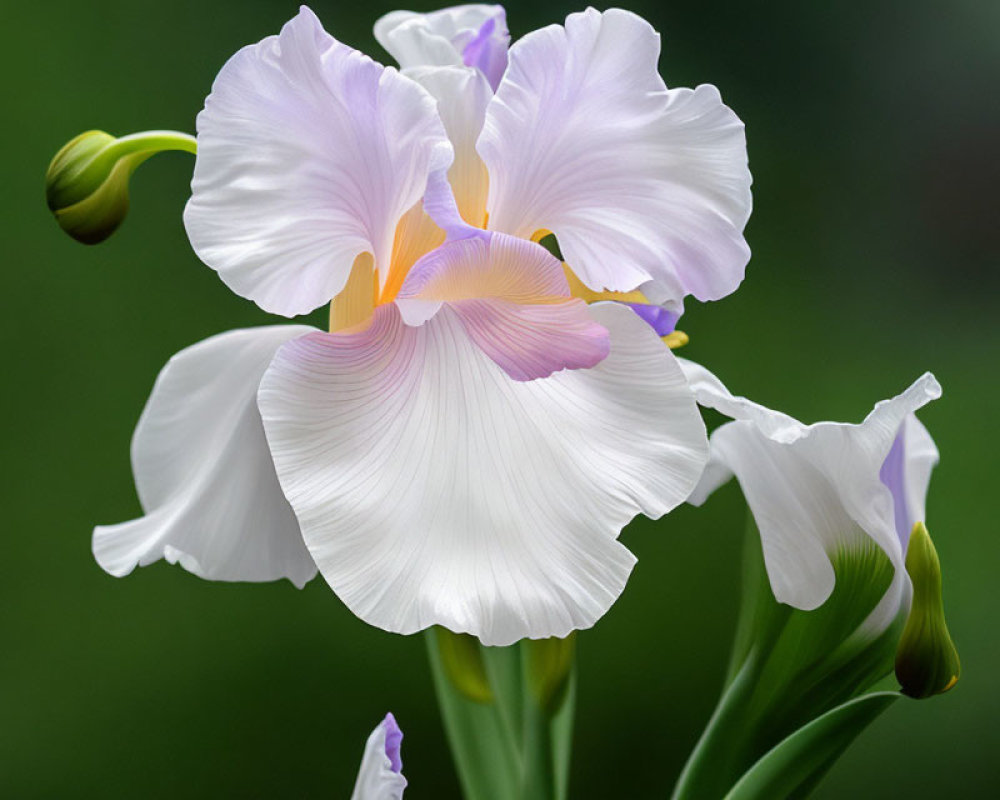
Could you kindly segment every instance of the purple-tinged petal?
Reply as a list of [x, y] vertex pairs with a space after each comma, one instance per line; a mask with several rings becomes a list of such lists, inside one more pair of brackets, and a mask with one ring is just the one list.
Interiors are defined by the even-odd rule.
[[907, 548], [909, 537], [916, 522], [925, 522], [925, 504], [931, 473], [940, 458], [937, 449], [929, 433], [914, 414], [905, 418], [894, 440], [888, 455], [882, 465], [879, 475], [881, 482], [888, 487], [892, 495], [895, 526], [904, 554]]
[[658, 335], [665, 336], [673, 332], [680, 315], [675, 312], [658, 305], [629, 302], [624, 304], [629, 306], [637, 315], [649, 324]]
[[497, 36], [498, 22], [497, 18], [493, 17], [484, 22], [475, 36], [463, 49], [462, 55], [465, 65], [477, 68], [487, 79], [492, 88], [495, 92], [506, 69], [508, 60], [507, 56], [509, 37], [507, 33], [505, 19], [502, 24], [503, 33]]
[[436, 624], [478, 636], [487, 645], [506, 645], [525, 637], [565, 636], [572, 630], [588, 627], [604, 614], [623, 589], [635, 559], [617, 539], [622, 527], [639, 512], [657, 518], [684, 500], [696, 482], [708, 455], [704, 427], [675, 357], [641, 319], [616, 303], [599, 303], [589, 310], [611, 336], [611, 354], [593, 369], [564, 370], [537, 381], [514, 381], [474, 344], [456, 314], [447, 307], [421, 327], [405, 326], [395, 303], [378, 307], [369, 328], [348, 334], [316, 333], [289, 343], [275, 357], [261, 385], [259, 404], [281, 486], [298, 516], [307, 545], [330, 586], [356, 615], [382, 629], [409, 634]]
[[507, 54], [510, 38], [504, 9], [498, 5], [471, 4], [446, 8], [425, 14], [408, 11], [397, 11], [387, 14], [376, 22], [374, 32], [376, 39], [397, 61], [403, 70], [426, 66], [452, 66], [465, 65], [480, 70], [494, 90], [499, 83], [507, 64]]
[[[895, 618], [910, 592], [904, 567], [904, 545], [897, 528], [895, 496], [887, 489], [884, 470], [893, 471], [893, 447], [903, 430], [903, 474], [899, 476], [907, 499], [904, 515], [922, 514], [930, 472], [937, 455], [929, 436], [912, 413], [941, 394], [941, 387], [929, 372], [893, 399], [879, 402], [861, 424], [822, 422], [807, 426], [789, 416], [730, 393], [717, 378], [700, 365], [681, 359], [681, 364], [700, 404], [715, 409], [736, 420], [715, 430], [711, 439], [713, 468], [710, 484], [694, 494], [699, 502], [731, 472], [736, 475], [760, 531], [766, 568], [776, 598], [797, 608], [811, 609], [823, 604], [833, 589], [835, 578], [831, 560], [838, 548], [865, 546], [872, 542], [882, 549], [896, 568], [896, 579], [864, 626], [870, 631], [880, 631]], [[915, 458], [906, 445], [912, 440]]]
[[893, 499], [894, 521], [903, 552], [905, 552], [909, 534], [913, 524], [909, 522], [906, 507], [904, 489], [904, 447], [903, 443], [904, 429], [901, 428], [894, 441], [888, 455], [882, 465], [879, 475], [881, 481], [891, 492]]
[[567, 282], [560, 262], [538, 244], [506, 235], [479, 231], [481, 235], [448, 242], [420, 260], [411, 271], [396, 300], [408, 324], [419, 324], [444, 303], [455, 312], [472, 340], [513, 379], [522, 381], [546, 377], [559, 370], [594, 367], [609, 354], [608, 332], [592, 319], [584, 302], [569, 296]]
[[667, 90], [657, 71], [659, 36], [646, 21], [618, 8], [603, 13], [591, 9], [568, 17], [564, 27], [550, 26], [529, 34], [511, 46], [509, 66], [488, 109], [478, 149], [489, 171], [489, 226], [528, 239], [541, 229], [555, 232], [567, 263], [590, 289], [628, 291], [654, 280], [665, 303], [678, 310], [685, 294], [712, 301], [732, 292], [741, 282], [750, 251], [741, 233], [750, 213], [751, 193], [743, 124], [722, 102], [714, 86]]
[[423, 209], [437, 226], [444, 230], [449, 241], [471, 238], [477, 238], [485, 241], [489, 241], [489, 232], [471, 225], [462, 216], [458, 207], [453, 189], [448, 179], [446, 170], [439, 170], [432, 173], [428, 178], [427, 188], [423, 200]]
[[224, 65], [198, 118], [198, 153], [184, 222], [194, 250], [233, 290], [271, 312], [290, 316], [306, 313], [330, 301], [344, 287], [357, 256], [370, 251], [383, 284], [387, 279], [397, 225], [424, 193], [429, 172], [449, 166], [453, 152], [431, 96], [416, 83], [339, 42], [325, 32], [313, 13], [304, 7], [279, 33], [241, 50]]
[[390, 762], [392, 771], [400, 774], [402, 770], [401, 749], [403, 734], [393, 714], [388, 712], [383, 722], [385, 729], [385, 738], [384, 751]]
[[446, 172], [461, 218], [474, 227], [486, 228], [486, 202], [488, 190], [488, 174], [475, 146], [482, 129], [487, 104], [492, 96], [492, 92], [484, 76], [478, 72], [461, 67], [425, 67], [408, 70], [407, 75], [424, 87], [437, 100], [437, 109], [455, 152], [455, 159]]
[[400, 800], [407, 785], [407, 781], [401, 772], [400, 746], [403, 735], [392, 714], [388, 713], [381, 723], [375, 728], [367, 739], [361, 765], [350, 800]]
[[562, 369], [582, 369], [594, 367], [609, 355], [610, 349], [609, 333], [590, 317], [585, 302], [575, 299], [547, 304], [521, 304], [495, 299], [471, 299], [448, 304], [458, 315], [471, 339], [514, 380], [527, 381], [546, 377]]

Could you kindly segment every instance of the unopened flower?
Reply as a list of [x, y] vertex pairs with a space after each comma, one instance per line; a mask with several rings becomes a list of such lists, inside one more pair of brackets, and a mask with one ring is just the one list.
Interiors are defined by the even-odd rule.
[[401, 745], [403, 735], [393, 715], [389, 713], [372, 732], [366, 742], [361, 765], [350, 800], [400, 800], [408, 783], [402, 774]]
[[[437, 624], [493, 644], [560, 635], [594, 624], [621, 592], [635, 559], [616, 537], [638, 512], [657, 518], [688, 497], [707, 459], [706, 434], [681, 368], [653, 329], [624, 302], [585, 303], [570, 290], [629, 292], [616, 299], [665, 304], [677, 312], [685, 294], [713, 300], [738, 286], [748, 252], [741, 233], [750, 205], [742, 125], [710, 88], [667, 91], [657, 73], [658, 35], [628, 11], [588, 11], [525, 37], [510, 48], [494, 93], [487, 62], [466, 58], [471, 41], [460, 24], [442, 33], [439, 17], [409, 26], [444, 37], [463, 63], [387, 69], [333, 39], [306, 7], [279, 34], [240, 51], [222, 68], [198, 121], [198, 157], [185, 222], [193, 247], [233, 290], [271, 312], [292, 317], [331, 302], [330, 333], [285, 325], [225, 333], [183, 351], [163, 370], [136, 431], [132, 456], [145, 518], [95, 531], [94, 551], [105, 569], [117, 575], [164, 556], [207, 578], [308, 581], [317, 567], [340, 598], [360, 617], [387, 630], [409, 633]], [[495, 14], [476, 29], [498, 53], [507, 45]], [[554, 231], [568, 268], [535, 241]]]

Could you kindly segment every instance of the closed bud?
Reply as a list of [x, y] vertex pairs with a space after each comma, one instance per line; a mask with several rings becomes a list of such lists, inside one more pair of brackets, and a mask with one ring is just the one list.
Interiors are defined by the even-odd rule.
[[444, 673], [453, 687], [467, 699], [479, 703], [491, 703], [494, 699], [478, 640], [471, 635], [455, 633], [438, 626], [434, 633]]
[[925, 698], [948, 691], [957, 683], [960, 675], [960, 663], [957, 651], [948, 631], [943, 610], [941, 573], [939, 559], [926, 527], [919, 521], [914, 527], [909, 540], [905, 565], [913, 586], [913, 602], [897, 649], [895, 671], [903, 693], [914, 698]]
[[533, 640], [525, 640], [522, 645], [526, 650], [526, 673], [529, 685], [540, 708], [548, 714], [554, 715], [562, 705], [571, 677], [575, 653], [575, 633], [571, 633], [568, 637]]
[[92, 130], [79, 135], [63, 146], [50, 163], [46, 175], [46, 192], [48, 206], [62, 229], [75, 239], [86, 244], [96, 244], [109, 237], [124, 220], [129, 206], [128, 184], [132, 174], [141, 163], [157, 153], [166, 150], [180, 150], [195, 153], [195, 139], [189, 135], [167, 131], [146, 132], [118, 138], [102, 131]]

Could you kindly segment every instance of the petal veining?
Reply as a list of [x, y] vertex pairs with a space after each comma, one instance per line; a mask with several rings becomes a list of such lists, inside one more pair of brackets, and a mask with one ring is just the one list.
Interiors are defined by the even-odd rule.
[[395, 305], [379, 307], [369, 329], [352, 335], [310, 334], [282, 347], [261, 384], [259, 402], [280, 481], [299, 518], [307, 544], [333, 590], [360, 618], [387, 630], [408, 634], [435, 624], [477, 635], [485, 644], [504, 645], [524, 637], [562, 636], [593, 624], [618, 598], [635, 559], [616, 539], [622, 527], [639, 512], [658, 518], [687, 497], [707, 458], [705, 430], [677, 361], [651, 330], [629, 310], [609, 302], [590, 310], [611, 336], [611, 354], [594, 369], [562, 371], [542, 380], [515, 382], [474, 344], [457, 316], [447, 307], [421, 327], [405, 326]]
[[560, 369], [592, 368], [609, 354], [608, 332], [593, 319], [583, 301], [570, 297], [561, 263], [538, 244], [496, 232], [446, 243], [416, 264], [396, 300], [407, 323], [420, 325], [444, 303], [455, 312], [472, 340], [515, 381], [546, 377]]
[[541, 228], [556, 233], [566, 261], [590, 288], [629, 291], [651, 280], [675, 312], [687, 293], [705, 301], [720, 298], [739, 286], [750, 253], [742, 234], [750, 209], [750, 180], [742, 122], [722, 103], [714, 86], [668, 90], [658, 74], [659, 37], [647, 22], [618, 8], [602, 13], [590, 9], [567, 17], [565, 27], [553, 25], [529, 34], [511, 46], [509, 66], [489, 106], [478, 149], [489, 171], [489, 227], [528, 238]]
[[370, 251], [385, 283], [396, 229], [401, 217], [421, 199], [429, 172], [450, 165], [452, 151], [432, 99], [419, 85], [339, 42], [324, 31], [313, 13], [304, 7], [279, 33], [238, 51], [221, 70], [198, 118], [198, 154], [184, 222], [195, 251], [233, 290], [271, 312], [290, 316], [308, 312], [330, 301], [345, 285], [356, 257]]
[[205, 579], [233, 581], [269, 581], [285, 577], [300, 587], [315, 575], [316, 567], [303, 542], [298, 523], [278, 484], [256, 403], [257, 386], [277, 348], [287, 340], [316, 330], [310, 327], [286, 325], [232, 331], [207, 339], [176, 354], [161, 371], [131, 441], [135, 484], [146, 516], [125, 523], [95, 528], [92, 547], [99, 565], [112, 575], [121, 576], [163, 558]]

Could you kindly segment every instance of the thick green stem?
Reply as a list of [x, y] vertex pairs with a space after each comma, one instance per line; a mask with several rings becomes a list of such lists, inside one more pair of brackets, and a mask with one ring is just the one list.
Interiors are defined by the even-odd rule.
[[554, 800], [565, 797], [568, 782], [569, 751], [575, 700], [574, 664], [575, 660], [575, 634], [565, 639], [528, 640], [521, 643], [524, 693], [524, 788], [521, 796], [528, 800]]
[[488, 687], [482, 685], [483, 672], [478, 643], [471, 637], [462, 637], [441, 629], [430, 629], [426, 635], [429, 659], [446, 734], [466, 800], [518, 800], [521, 771], [520, 755]]
[[466, 800], [565, 800], [567, 794], [575, 694], [574, 662], [575, 638], [524, 641], [510, 647], [483, 647], [473, 637], [436, 629], [427, 632], [428, 650], [444, 724]]

